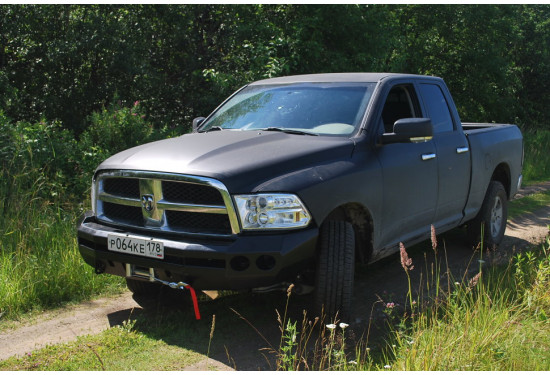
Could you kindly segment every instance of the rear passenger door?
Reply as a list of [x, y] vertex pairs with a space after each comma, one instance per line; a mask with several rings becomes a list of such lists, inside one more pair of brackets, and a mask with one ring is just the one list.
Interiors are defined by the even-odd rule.
[[449, 95], [445, 95], [446, 91], [435, 82], [420, 82], [419, 88], [427, 117], [431, 118], [434, 129], [433, 141], [435, 142], [438, 174], [438, 186], [437, 203], [434, 224], [436, 228], [443, 230], [455, 226], [462, 218], [467, 198], [470, 184], [470, 159], [469, 144], [462, 130], [458, 117], [452, 115], [451, 110], [454, 106]]

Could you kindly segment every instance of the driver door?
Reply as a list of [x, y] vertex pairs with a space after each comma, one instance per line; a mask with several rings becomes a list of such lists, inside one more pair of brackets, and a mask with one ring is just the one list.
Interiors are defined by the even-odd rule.
[[[393, 247], [400, 242], [404, 242], [429, 233], [435, 214], [438, 191], [436, 149], [434, 140], [420, 143], [399, 143], [387, 144], [377, 147], [377, 154], [382, 170], [383, 185], [382, 204], [382, 222], [379, 245], [384, 248]], [[400, 84], [392, 87], [387, 96], [379, 122], [380, 132], [392, 133], [394, 121], [404, 118], [422, 117], [420, 108], [413, 84], [404, 85]]]

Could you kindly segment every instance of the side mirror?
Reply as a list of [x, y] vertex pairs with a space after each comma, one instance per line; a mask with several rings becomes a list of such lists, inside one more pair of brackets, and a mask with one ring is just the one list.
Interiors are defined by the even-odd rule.
[[195, 133], [197, 132], [199, 127], [205, 119], [205, 117], [198, 117], [194, 119], [193, 118], [192, 127], [192, 132]]
[[432, 139], [433, 135], [433, 126], [430, 118], [406, 118], [395, 121], [393, 129], [393, 133], [386, 133], [381, 136], [381, 144], [402, 143], [415, 143], [426, 142]]

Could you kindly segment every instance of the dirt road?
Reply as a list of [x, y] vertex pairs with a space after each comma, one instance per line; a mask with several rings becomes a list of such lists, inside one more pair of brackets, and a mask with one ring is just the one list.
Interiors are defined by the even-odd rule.
[[[0, 361], [15, 355], [21, 356], [47, 345], [71, 341], [82, 335], [97, 333], [110, 327], [120, 324], [132, 314], [138, 314], [141, 309], [132, 298], [129, 292], [116, 297], [98, 299], [75, 306], [44, 313], [34, 323], [21, 323], [0, 333]], [[352, 324], [358, 332], [363, 332], [372, 313], [381, 309], [380, 297], [386, 302], [403, 303], [407, 292], [407, 279], [396, 255], [368, 267], [359, 267], [356, 273], [356, 283], [354, 291], [354, 307], [355, 313]], [[494, 262], [507, 262], [512, 252], [533, 244], [540, 243], [548, 233], [550, 222], [550, 207], [546, 207], [509, 221], [501, 249], [484, 257], [487, 264]], [[479, 270], [479, 254], [474, 257], [472, 250], [466, 243], [464, 230], [457, 229], [438, 237], [439, 246], [440, 264], [448, 263], [449, 268], [455, 278], [470, 277]], [[256, 340], [248, 340], [233, 348], [230, 354], [240, 370], [270, 369], [265, 359], [258, 351], [266, 345], [259, 336]], [[411, 273], [413, 287], [420, 282], [421, 277], [426, 278], [426, 264], [433, 264], [434, 254], [429, 243], [424, 243], [408, 250], [416, 268]], [[207, 366], [227, 370], [232, 367], [224, 353], [211, 355]], [[259, 330], [267, 336], [272, 335], [275, 343], [279, 334], [277, 328], [259, 326]], [[201, 370], [202, 362], [184, 370]], [[550, 182], [540, 187], [544, 189], [550, 188]], [[247, 294], [241, 298], [250, 298]]]

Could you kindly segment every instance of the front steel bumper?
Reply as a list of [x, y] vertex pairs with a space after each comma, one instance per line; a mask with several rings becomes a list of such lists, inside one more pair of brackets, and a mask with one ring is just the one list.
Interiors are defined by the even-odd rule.
[[[296, 274], [314, 258], [318, 232], [318, 228], [313, 228], [289, 232], [237, 235], [228, 239], [157, 236], [150, 232], [135, 232], [104, 225], [97, 222], [91, 210], [82, 216], [78, 224], [78, 240], [79, 250], [86, 263], [95, 268], [98, 273], [106, 273], [126, 277], [126, 264], [145, 269], [153, 268], [156, 276], [160, 279], [172, 282], [185, 282], [197, 289], [210, 290], [236, 290], [270, 286], [285, 281], [292, 281]], [[109, 233], [146, 235], [164, 242], [165, 259], [160, 260], [110, 251], [107, 248], [107, 237]]]

